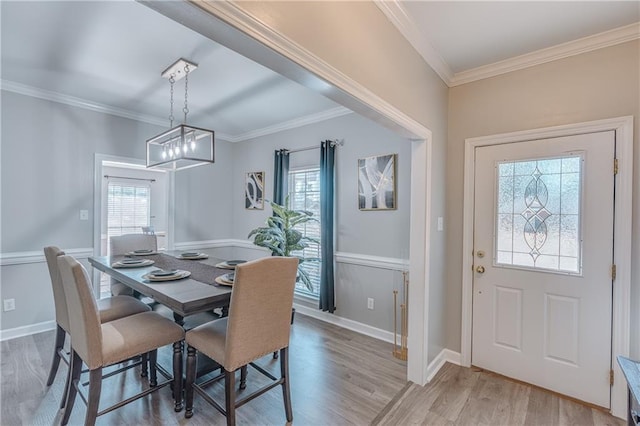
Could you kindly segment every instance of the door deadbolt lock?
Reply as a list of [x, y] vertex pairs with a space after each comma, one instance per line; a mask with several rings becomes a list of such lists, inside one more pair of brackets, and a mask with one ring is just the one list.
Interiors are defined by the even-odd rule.
[[477, 253], [477, 255], [479, 258], [483, 258], [485, 256], [485, 252], [481, 250], [480, 249]]
[[477, 266], [476, 268], [476, 272], [481, 274], [485, 272], [485, 270], [484, 266]]

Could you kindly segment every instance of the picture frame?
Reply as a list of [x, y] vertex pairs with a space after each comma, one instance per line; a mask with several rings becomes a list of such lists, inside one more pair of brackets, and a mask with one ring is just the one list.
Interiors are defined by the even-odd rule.
[[397, 154], [386, 154], [358, 159], [358, 206], [359, 210], [397, 210], [397, 185], [396, 181], [397, 161]]
[[247, 172], [245, 176], [245, 209], [250, 210], [264, 210], [264, 177], [265, 173], [262, 171], [257, 172]]

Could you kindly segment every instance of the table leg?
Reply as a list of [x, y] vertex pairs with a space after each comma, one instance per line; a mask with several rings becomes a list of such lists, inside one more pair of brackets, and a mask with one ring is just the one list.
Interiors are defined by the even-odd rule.
[[184, 317], [174, 312], [173, 314], [174, 320], [178, 325], [183, 326], [184, 326]]

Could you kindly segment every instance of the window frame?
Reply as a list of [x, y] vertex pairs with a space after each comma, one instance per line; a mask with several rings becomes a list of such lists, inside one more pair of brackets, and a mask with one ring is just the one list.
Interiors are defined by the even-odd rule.
[[[289, 199], [289, 204], [288, 208], [291, 208], [292, 203], [291, 194], [295, 193], [293, 184], [294, 180], [292, 175], [313, 172], [318, 172], [318, 179], [320, 174], [320, 169], [319, 165], [313, 165], [311, 166], [305, 166], [293, 168], [290, 168], [288, 172], [288, 181], [287, 196]], [[316, 283], [312, 278], [312, 282], [319, 292], [316, 293], [309, 291], [305, 288], [300, 288], [304, 285], [298, 286], [296, 283], [295, 291], [295, 295], [315, 302], [319, 299], [320, 275], [320, 269], [321, 261], [317, 261], [318, 266], [317, 281]], [[321, 246], [318, 242], [317, 247], [317, 257], [321, 258]], [[319, 231], [317, 237], [320, 241], [322, 231], [320, 226], [320, 222], [318, 222]], [[317, 210], [317, 216], [315, 211], [313, 216], [320, 220], [320, 209]], [[320, 187], [318, 190], [318, 194], [320, 194]], [[308, 193], [305, 189], [304, 194]]]

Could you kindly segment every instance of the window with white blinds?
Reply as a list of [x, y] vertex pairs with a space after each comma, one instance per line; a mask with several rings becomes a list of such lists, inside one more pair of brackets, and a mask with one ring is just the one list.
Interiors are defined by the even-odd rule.
[[[306, 170], [289, 171], [289, 189], [288, 193], [289, 197], [290, 208], [296, 210], [305, 210], [311, 212], [318, 221], [312, 221], [298, 225], [298, 230], [306, 236], [320, 240], [320, 169], [306, 169]], [[313, 290], [311, 291], [301, 282], [296, 283], [296, 291], [303, 294], [314, 297], [318, 297], [319, 293], [320, 273], [320, 262], [304, 262], [301, 267], [307, 272], [312, 284]], [[306, 248], [294, 254], [307, 258], [320, 258], [320, 244], [312, 243]]]
[[107, 218], [107, 242], [113, 236], [142, 232], [142, 227], [150, 225], [150, 185], [133, 184], [114, 182], [109, 182], [107, 200], [108, 207]]

